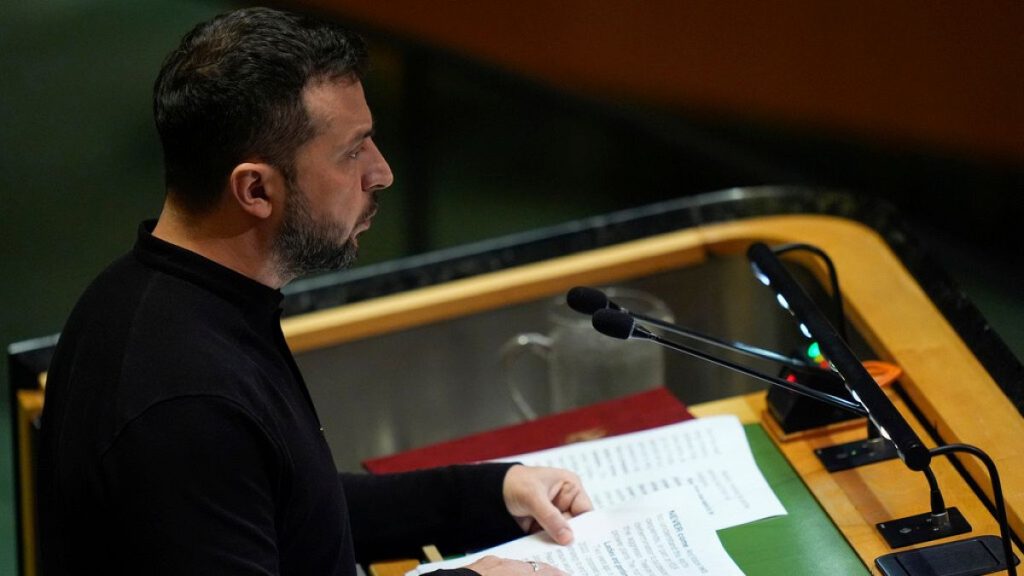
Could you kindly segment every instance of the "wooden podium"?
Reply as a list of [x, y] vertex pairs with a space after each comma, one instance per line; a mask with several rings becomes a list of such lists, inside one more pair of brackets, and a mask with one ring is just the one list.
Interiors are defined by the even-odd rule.
[[[831, 255], [841, 277], [848, 318], [880, 359], [899, 365], [905, 373], [900, 382], [909, 406], [897, 398], [901, 411], [929, 444], [962, 442], [980, 446], [995, 460], [1000, 471], [1011, 525], [1016, 534], [1024, 533], [1024, 461], [1020, 439], [1024, 437], [1024, 418], [881, 237], [868, 227], [845, 219], [818, 215], [780, 215], [704, 225], [287, 319], [283, 323], [288, 341], [296, 352], [322, 347], [555, 295], [577, 285], [604, 285], [697, 264], [712, 256], [739, 253], [755, 240], [771, 244], [801, 242], [817, 245]], [[813, 449], [864, 437], [863, 427], [808, 435], [786, 442], [776, 438], [779, 448], [872, 572], [876, 558], [892, 551], [874, 527], [876, 523], [928, 511], [927, 483], [897, 460], [829, 474], [814, 457]], [[964, 474], [939, 457], [933, 466], [948, 504], [959, 507], [974, 528], [970, 535], [999, 534], [997, 525], [969, 484], [976, 483], [987, 498], [991, 498], [989, 478], [979, 462], [961, 458]], [[746, 422], [760, 422], [764, 412], [764, 394], [753, 394], [690, 407], [693, 414], [736, 413]], [[806, 266], [823, 281], [827, 275], [822, 265], [808, 259]]]

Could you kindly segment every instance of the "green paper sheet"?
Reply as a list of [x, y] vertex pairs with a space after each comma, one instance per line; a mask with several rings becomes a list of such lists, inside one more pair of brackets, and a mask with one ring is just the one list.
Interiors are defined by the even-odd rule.
[[858, 556], [759, 424], [745, 425], [745, 430], [754, 458], [769, 484], [787, 511], [787, 516], [770, 518], [719, 531], [720, 540], [727, 551], [747, 576], [791, 576], [814, 575], [850, 576], [870, 573]]

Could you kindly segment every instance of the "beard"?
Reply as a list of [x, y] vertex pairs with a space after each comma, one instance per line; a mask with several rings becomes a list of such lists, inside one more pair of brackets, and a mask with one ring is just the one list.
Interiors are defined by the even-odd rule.
[[[281, 278], [292, 279], [316, 273], [337, 270], [351, 266], [357, 258], [358, 246], [355, 237], [340, 224], [315, 218], [305, 193], [295, 185], [291, 185], [280, 230], [274, 242], [274, 255]], [[377, 210], [377, 195], [373, 192], [368, 205], [353, 229], [370, 219]]]

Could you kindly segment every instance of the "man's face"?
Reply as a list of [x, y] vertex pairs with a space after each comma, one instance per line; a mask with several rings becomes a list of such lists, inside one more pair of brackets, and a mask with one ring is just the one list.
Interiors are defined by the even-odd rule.
[[295, 158], [295, 181], [290, 183], [283, 216], [274, 245], [275, 257], [283, 277], [292, 278], [316, 272], [332, 270], [351, 265], [358, 250], [358, 235], [369, 228], [377, 207], [377, 192], [391, 185], [393, 178], [390, 168], [373, 141], [373, 122], [360, 82], [345, 79], [311, 85], [304, 92], [304, 104], [317, 134], [298, 149]]

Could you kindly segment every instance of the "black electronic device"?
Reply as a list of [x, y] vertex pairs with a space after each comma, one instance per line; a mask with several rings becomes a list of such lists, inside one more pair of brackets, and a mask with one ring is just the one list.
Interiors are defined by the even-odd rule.
[[[779, 388], [768, 389], [766, 400], [767, 409], [784, 433], [789, 434], [822, 427], [832, 424], [858, 418], [857, 414], [830, 406], [823, 406], [803, 396], [796, 395]], [[781, 372], [780, 377], [791, 382], [797, 382], [831, 395], [853, 400], [841, 379], [830, 371], [824, 375], [807, 371], [798, 371], [785, 368]]]
[[891, 548], [901, 548], [938, 539], [970, 532], [972, 528], [966, 519], [956, 507], [945, 508], [942, 514], [928, 512], [896, 520], [879, 523], [877, 527], [879, 531]]
[[[780, 283], [793, 293], [789, 296], [800, 301], [798, 308], [816, 311], [818, 320], [831, 330], [834, 342], [846, 343], [846, 323], [838, 277], [832, 259], [822, 250], [809, 244], [793, 244], [770, 248], [758, 242], [747, 251], [756, 278], [767, 286], [772, 287], [772, 278], [761, 269], [756, 260], [760, 258], [772, 276], [785, 275]], [[896, 445], [868, 418], [866, 439], [815, 449], [816, 455], [828, 471], [835, 472], [899, 457]], [[792, 278], [778, 259], [780, 254], [798, 250], [807, 251], [820, 257], [827, 266], [833, 293], [833, 300], [836, 329], [832, 327], [799, 285]], [[770, 390], [766, 401], [768, 409], [785, 433], [793, 433], [850, 419], [833, 408], [812, 405], [805, 399], [780, 390]], [[854, 398], [856, 393], [844, 379], [835, 380], [819, 379], [811, 385], [833, 395]], [[814, 340], [807, 353], [817, 365], [834, 369], [834, 365], [821, 353], [821, 344]], [[782, 307], [795, 316], [795, 311], [791, 309], [786, 295], [776, 289], [776, 299]], [[801, 321], [799, 325], [801, 332], [808, 338], [814, 338], [807, 324]], [[805, 380], [813, 379], [814, 375], [796, 374], [796, 378]], [[847, 356], [856, 361], [851, 351]]]
[[859, 360], [802, 288], [792, 277], [769, 247], [762, 243], [754, 243], [748, 250], [747, 255], [753, 266], [755, 275], [775, 292], [777, 301], [797, 319], [801, 332], [818, 343], [822, 354], [830, 366], [843, 380], [851, 396], [867, 410], [869, 419], [881, 435], [893, 443], [899, 456], [910, 469], [920, 472], [929, 466], [931, 456], [927, 448], [894, 406]]
[[1008, 570], [1015, 574], [1015, 566], [1019, 564], [1019, 559], [1013, 556], [1011, 565], [1007, 565], [1005, 553], [1000, 539], [994, 536], [987, 535], [979, 537], [884, 555], [876, 559], [875, 563], [884, 576], [979, 576]]

